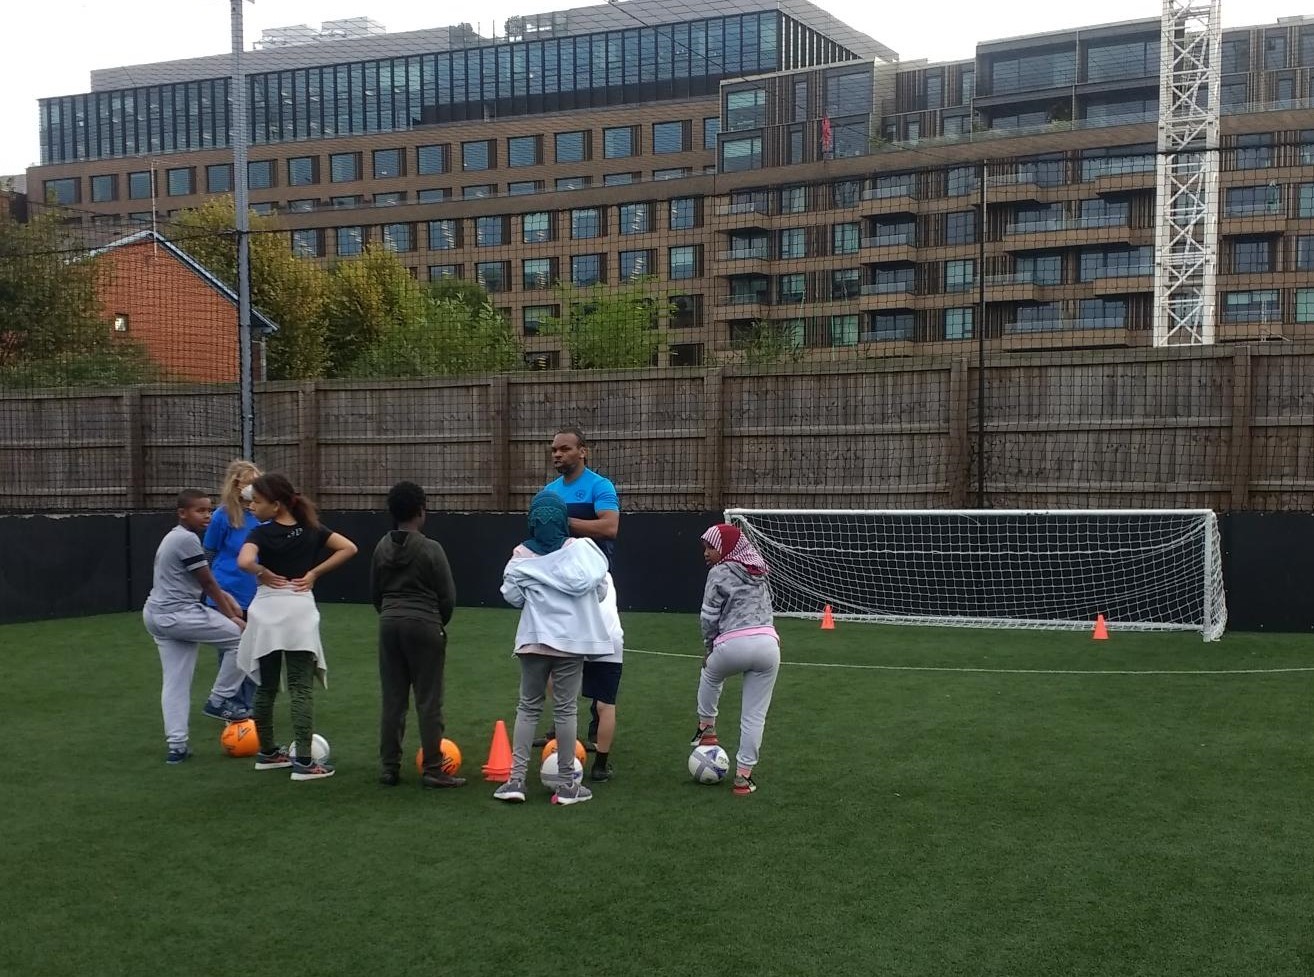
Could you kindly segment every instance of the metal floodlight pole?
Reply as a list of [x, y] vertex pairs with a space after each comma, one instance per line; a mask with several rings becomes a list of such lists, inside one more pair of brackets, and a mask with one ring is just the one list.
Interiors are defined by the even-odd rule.
[[239, 395], [241, 456], [249, 460], [254, 458], [255, 423], [250, 284], [249, 229], [247, 150], [249, 126], [245, 80], [242, 65], [242, 56], [244, 44], [243, 5], [248, 0], [230, 0], [232, 41], [232, 78], [230, 84], [230, 135], [232, 146], [237, 268], [239, 363]]

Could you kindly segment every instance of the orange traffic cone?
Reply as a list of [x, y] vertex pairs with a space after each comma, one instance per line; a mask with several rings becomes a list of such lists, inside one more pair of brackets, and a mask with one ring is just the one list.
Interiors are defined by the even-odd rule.
[[505, 724], [503, 720], [497, 720], [495, 725], [489, 752], [488, 762], [482, 767], [485, 780], [491, 782], [504, 782], [510, 777], [512, 762], [511, 748]]
[[1092, 635], [1092, 640], [1108, 640], [1109, 636], [1104, 616], [1102, 613], [1098, 613], [1096, 619]]
[[820, 626], [821, 630], [835, 630], [835, 624], [831, 605], [826, 604], [824, 608]]

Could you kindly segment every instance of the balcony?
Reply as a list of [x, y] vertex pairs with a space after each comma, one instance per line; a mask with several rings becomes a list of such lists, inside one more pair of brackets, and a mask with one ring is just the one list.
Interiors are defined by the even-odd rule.
[[717, 319], [749, 319], [762, 317], [768, 314], [772, 306], [769, 294], [765, 292], [731, 292], [719, 294], [715, 301], [718, 310]]
[[1065, 333], [1127, 328], [1125, 319], [1106, 317], [1092, 318], [1051, 319], [1028, 321], [1017, 321], [1005, 323], [1003, 329], [1005, 335], [1025, 335], [1043, 333]]
[[1100, 215], [1087, 217], [1065, 217], [1007, 224], [1004, 230], [1005, 247], [1011, 250], [1033, 249], [1096, 244], [1134, 244], [1139, 237], [1150, 235], [1151, 231], [1146, 228], [1133, 228], [1127, 219]]
[[723, 217], [740, 217], [753, 215], [764, 216], [770, 216], [771, 212], [770, 199], [762, 198], [763, 199], [744, 200], [719, 203], [716, 208], [717, 215]]
[[884, 281], [864, 283], [861, 287], [861, 294], [865, 296], [898, 295], [907, 295], [912, 293], [914, 285], [912, 281]]
[[915, 230], [906, 231], [861, 238], [861, 247], [864, 252], [873, 252], [870, 256], [864, 257], [864, 260], [897, 261], [911, 261], [915, 252]]
[[763, 244], [744, 247], [733, 247], [727, 250], [723, 250], [717, 253], [717, 260], [724, 262], [767, 261], [771, 258], [769, 245]]

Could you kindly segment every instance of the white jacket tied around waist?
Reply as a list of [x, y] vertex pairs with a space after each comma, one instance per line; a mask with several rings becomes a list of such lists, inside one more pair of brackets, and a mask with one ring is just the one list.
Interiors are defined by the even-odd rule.
[[539, 643], [571, 656], [598, 658], [614, 653], [612, 638], [603, 616], [600, 603], [607, 593], [607, 564], [605, 556], [591, 539], [570, 539], [562, 548], [546, 555], [529, 557], [514, 556], [505, 569], [501, 592], [507, 603], [522, 610], [515, 641], [516, 649]]

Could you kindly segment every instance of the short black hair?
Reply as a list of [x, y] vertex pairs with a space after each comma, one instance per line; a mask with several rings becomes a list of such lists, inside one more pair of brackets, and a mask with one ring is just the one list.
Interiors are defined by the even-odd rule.
[[579, 447], [587, 447], [587, 442], [584, 433], [579, 427], [573, 426], [566, 426], [558, 429], [555, 433], [556, 435], [567, 434], [576, 437]]
[[184, 489], [178, 493], [176, 500], [176, 508], [180, 510], [192, 508], [197, 503], [202, 500], [209, 499], [210, 495], [203, 491], [195, 489]]
[[387, 507], [394, 521], [398, 523], [409, 521], [418, 517], [426, 506], [426, 496], [422, 487], [411, 481], [404, 480], [395, 484], [390, 490], [387, 497]]

